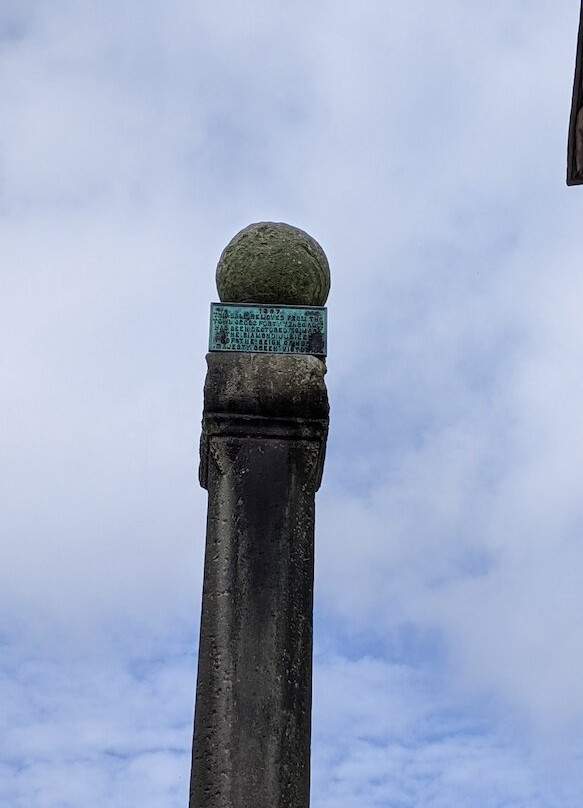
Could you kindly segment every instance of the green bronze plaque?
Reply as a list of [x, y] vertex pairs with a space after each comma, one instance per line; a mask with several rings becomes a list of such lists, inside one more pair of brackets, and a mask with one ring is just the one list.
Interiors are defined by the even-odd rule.
[[327, 341], [327, 309], [323, 307], [264, 305], [252, 304], [211, 303], [209, 351], [236, 351], [326, 355]]

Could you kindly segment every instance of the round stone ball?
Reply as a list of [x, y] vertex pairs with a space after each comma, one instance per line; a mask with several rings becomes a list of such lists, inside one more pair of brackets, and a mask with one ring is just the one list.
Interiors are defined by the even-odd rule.
[[221, 302], [242, 303], [266, 303], [284, 305], [324, 306], [330, 287], [330, 272], [326, 255], [316, 240], [302, 230], [284, 223], [262, 222], [249, 225], [234, 236], [221, 254], [216, 271], [217, 288]]

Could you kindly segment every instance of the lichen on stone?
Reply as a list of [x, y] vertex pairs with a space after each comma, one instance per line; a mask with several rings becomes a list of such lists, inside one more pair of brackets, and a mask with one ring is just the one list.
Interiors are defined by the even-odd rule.
[[324, 306], [330, 287], [330, 273], [327, 258], [319, 243], [303, 230], [284, 223], [261, 222], [250, 225], [239, 232], [225, 248], [219, 260], [216, 274], [217, 288], [221, 302], [244, 303], [265, 303], [285, 305]]

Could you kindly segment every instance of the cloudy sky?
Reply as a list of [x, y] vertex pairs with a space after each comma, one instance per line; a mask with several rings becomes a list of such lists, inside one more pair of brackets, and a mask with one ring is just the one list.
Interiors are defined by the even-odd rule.
[[4, 808], [185, 808], [187, 802], [206, 500], [196, 480], [209, 305], [218, 255], [235, 232], [254, 220], [286, 221], [310, 232], [327, 251], [332, 271], [328, 382], [333, 416], [324, 485], [318, 496], [312, 808], [580, 808], [583, 783], [583, 189], [564, 186], [566, 140], [579, 9], [578, 0], [286, 0], [2, 0], [0, 7], [0, 333], [1, 337], [0, 502], [0, 805]]

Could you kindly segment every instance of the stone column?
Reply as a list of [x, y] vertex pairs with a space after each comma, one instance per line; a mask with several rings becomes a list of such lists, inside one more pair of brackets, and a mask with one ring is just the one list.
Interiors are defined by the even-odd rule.
[[[190, 808], [309, 808], [315, 491], [320, 486], [328, 425], [328, 401], [324, 382], [325, 366], [321, 359], [310, 355], [223, 352], [207, 354], [208, 371], [205, 385], [200, 480], [208, 492], [208, 512], [190, 800]], [[231, 303], [248, 281], [249, 265], [254, 266], [255, 286], [243, 292], [248, 301], [277, 304], [298, 303], [284, 277], [290, 264], [290, 249], [280, 249], [282, 241], [299, 249], [316, 244], [308, 235], [289, 226], [267, 224], [248, 227], [238, 259], [244, 282], [228, 287]], [[307, 305], [322, 305], [309, 282], [303, 284]], [[253, 261], [249, 261], [249, 229], [253, 246]]]

